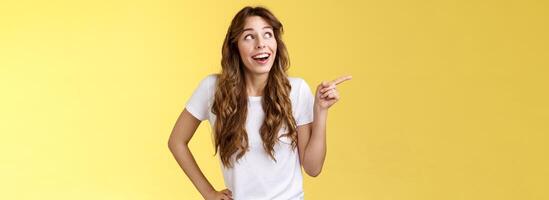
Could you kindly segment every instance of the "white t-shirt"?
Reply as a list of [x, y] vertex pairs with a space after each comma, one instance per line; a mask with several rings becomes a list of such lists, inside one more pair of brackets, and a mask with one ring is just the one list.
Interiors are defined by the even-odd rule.
[[[276, 163], [263, 148], [259, 131], [264, 119], [264, 113], [261, 102], [261, 96], [249, 96], [248, 103], [248, 112], [245, 126], [247, 131], [249, 146], [249, 150], [238, 162], [234, 162], [236, 155], [233, 155], [233, 168], [225, 168], [219, 159], [221, 168], [224, 178], [225, 186], [232, 191], [234, 200], [300, 200], [304, 198], [303, 185], [303, 179], [299, 157], [297, 148], [292, 150], [291, 145], [291, 140], [287, 137], [281, 137], [279, 142], [274, 145]], [[193, 116], [202, 121], [207, 118], [213, 131], [216, 117], [211, 111], [214, 98], [217, 77], [213, 74], [203, 79], [186, 104], [186, 108]], [[308, 85], [303, 79], [294, 77], [288, 77], [292, 88], [290, 95], [292, 106], [293, 116], [298, 126], [313, 122], [313, 108], [314, 98]], [[286, 131], [281, 129], [279, 132], [279, 136]], [[216, 156], [219, 158], [219, 152]]]

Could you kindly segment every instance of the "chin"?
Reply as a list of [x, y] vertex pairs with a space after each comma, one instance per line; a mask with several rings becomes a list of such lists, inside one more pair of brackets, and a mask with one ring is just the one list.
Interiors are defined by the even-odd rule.
[[248, 71], [254, 74], [258, 74], [258, 75], [262, 74], [269, 73], [272, 68], [273, 64], [270, 64], [266, 65], [256, 65], [250, 68], [248, 68]]
[[270, 72], [271, 67], [270, 67], [266, 69], [262, 69], [259, 67], [254, 70], [252, 72], [256, 74], [265, 74]]

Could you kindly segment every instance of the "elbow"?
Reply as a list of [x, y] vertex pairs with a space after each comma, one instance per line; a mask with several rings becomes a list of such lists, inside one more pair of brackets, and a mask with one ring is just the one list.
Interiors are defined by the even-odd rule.
[[183, 145], [184, 145], [184, 143], [175, 141], [171, 139], [169, 140], [168, 141], [168, 148], [171, 150], [169, 151], [173, 151]]
[[309, 176], [314, 177], [318, 177], [316, 176], [320, 175], [321, 171], [322, 171], [322, 167], [317, 167], [313, 169], [309, 169], [305, 168], [305, 171]]
[[168, 143], [168, 148], [171, 150], [169, 151], [173, 151], [175, 145], [173, 141], [169, 140]]

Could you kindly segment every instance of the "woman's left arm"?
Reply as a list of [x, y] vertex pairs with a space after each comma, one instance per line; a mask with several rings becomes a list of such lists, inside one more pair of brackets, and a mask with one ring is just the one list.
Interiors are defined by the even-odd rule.
[[326, 155], [326, 128], [328, 109], [340, 99], [336, 86], [337, 85], [352, 78], [351, 76], [344, 76], [330, 82], [325, 81], [318, 85], [315, 94], [313, 123], [297, 127], [298, 137], [298, 144], [300, 160], [306, 173], [314, 178], [319, 175], [322, 169]]

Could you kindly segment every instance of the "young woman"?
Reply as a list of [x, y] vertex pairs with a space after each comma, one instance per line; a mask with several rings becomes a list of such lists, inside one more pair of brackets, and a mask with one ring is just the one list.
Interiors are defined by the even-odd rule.
[[[270, 11], [262, 7], [245, 7], [236, 14], [231, 23], [222, 47], [221, 73], [205, 77], [201, 82], [188, 101], [185, 108], [177, 120], [169, 139], [169, 148], [180, 166], [204, 198], [208, 200], [233, 199], [241, 200], [282, 199], [304, 199], [301, 165], [309, 176], [317, 177], [321, 171], [326, 153], [326, 124], [328, 108], [338, 101], [339, 95], [336, 89], [336, 85], [351, 78], [347, 76], [328, 82], [322, 82], [317, 88], [314, 97], [307, 83], [302, 78], [288, 77], [286, 72], [289, 66], [289, 60], [286, 47], [281, 39], [283, 26]], [[226, 189], [218, 191], [214, 189], [199, 168], [188, 147], [188, 143], [200, 123], [207, 118], [214, 132], [215, 154], [219, 153]]]

